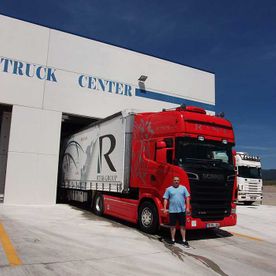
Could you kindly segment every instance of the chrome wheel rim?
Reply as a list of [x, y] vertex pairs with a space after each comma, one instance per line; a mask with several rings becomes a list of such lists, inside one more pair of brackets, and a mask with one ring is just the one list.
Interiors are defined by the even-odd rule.
[[141, 215], [141, 220], [142, 224], [146, 227], [148, 227], [152, 224], [153, 216], [152, 212], [151, 212], [150, 208], [147, 207], [143, 209]]

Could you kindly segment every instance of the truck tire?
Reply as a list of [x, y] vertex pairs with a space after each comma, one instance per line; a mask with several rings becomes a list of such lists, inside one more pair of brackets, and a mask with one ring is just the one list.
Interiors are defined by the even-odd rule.
[[157, 231], [158, 227], [158, 214], [156, 206], [151, 202], [147, 201], [144, 201], [139, 208], [138, 221], [139, 219], [139, 226], [142, 231], [150, 234], [154, 234]]
[[93, 209], [94, 213], [99, 216], [102, 216], [104, 212], [104, 202], [103, 195], [101, 193], [97, 193], [94, 198], [94, 202]]

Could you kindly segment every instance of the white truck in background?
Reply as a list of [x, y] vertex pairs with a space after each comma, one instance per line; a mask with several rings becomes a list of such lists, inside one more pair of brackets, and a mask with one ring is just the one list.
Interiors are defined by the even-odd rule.
[[236, 169], [237, 173], [237, 184], [238, 190], [237, 203], [243, 203], [246, 205], [250, 205], [255, 202], [261, 203], [263, 197], [262, 193], [263, 187], [263, 183], [261, 173], [261, 164], [260, 157], [256, 156], [252, 156], [247, 153], [243, 152], [237, 152], [235, 156]]

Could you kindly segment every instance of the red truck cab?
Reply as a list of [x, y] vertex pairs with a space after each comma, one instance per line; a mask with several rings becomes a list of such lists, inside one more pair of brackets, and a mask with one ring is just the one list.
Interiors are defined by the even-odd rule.
[[186, 229], [198, 229], [219, 227], [235, 225], [237, 221], [235, 199], [236, 184], [232, 150], [235, 142], [232, 124], [224, 118], [205, 114], [205, 109], [189, 106], [184, 106], [171, 110], [165, 110], [161, 112], [143, 113], [135, 114], [133, 126], [130, 171], [129, 189], [125, 195], [116, 196], [105, 194], [102, 201], [103, 212], [138, 224], [143, 231], [150, 233], [155, 232], [159, 226], [168, 224], [168, 214], [163, 213], [163, 195], [167, 187], [171, 185], [174, 176], [179, 176], [181, 184], [187, 188], [191, 196], [191, 214], [187, 215]]

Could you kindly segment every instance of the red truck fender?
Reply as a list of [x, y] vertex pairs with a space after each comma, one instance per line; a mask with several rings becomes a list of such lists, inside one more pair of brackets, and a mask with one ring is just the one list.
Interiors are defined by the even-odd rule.
[[[142, 202], [149, 200], [149, 201], [153, 201], [157, 209], [158, 213], [159, 222], [160, 224], [162, 220], [161, 218], [163, 214], [162, 210], [163, 208], [163, 204], [161, 200], [157, 197], [149, 193], [144, 193], [140, 195], [140, 199], [141, 198], [139, 202], [139, 206], [140, 206]], [[139, 211], [139, 208], [138, 209]]]

